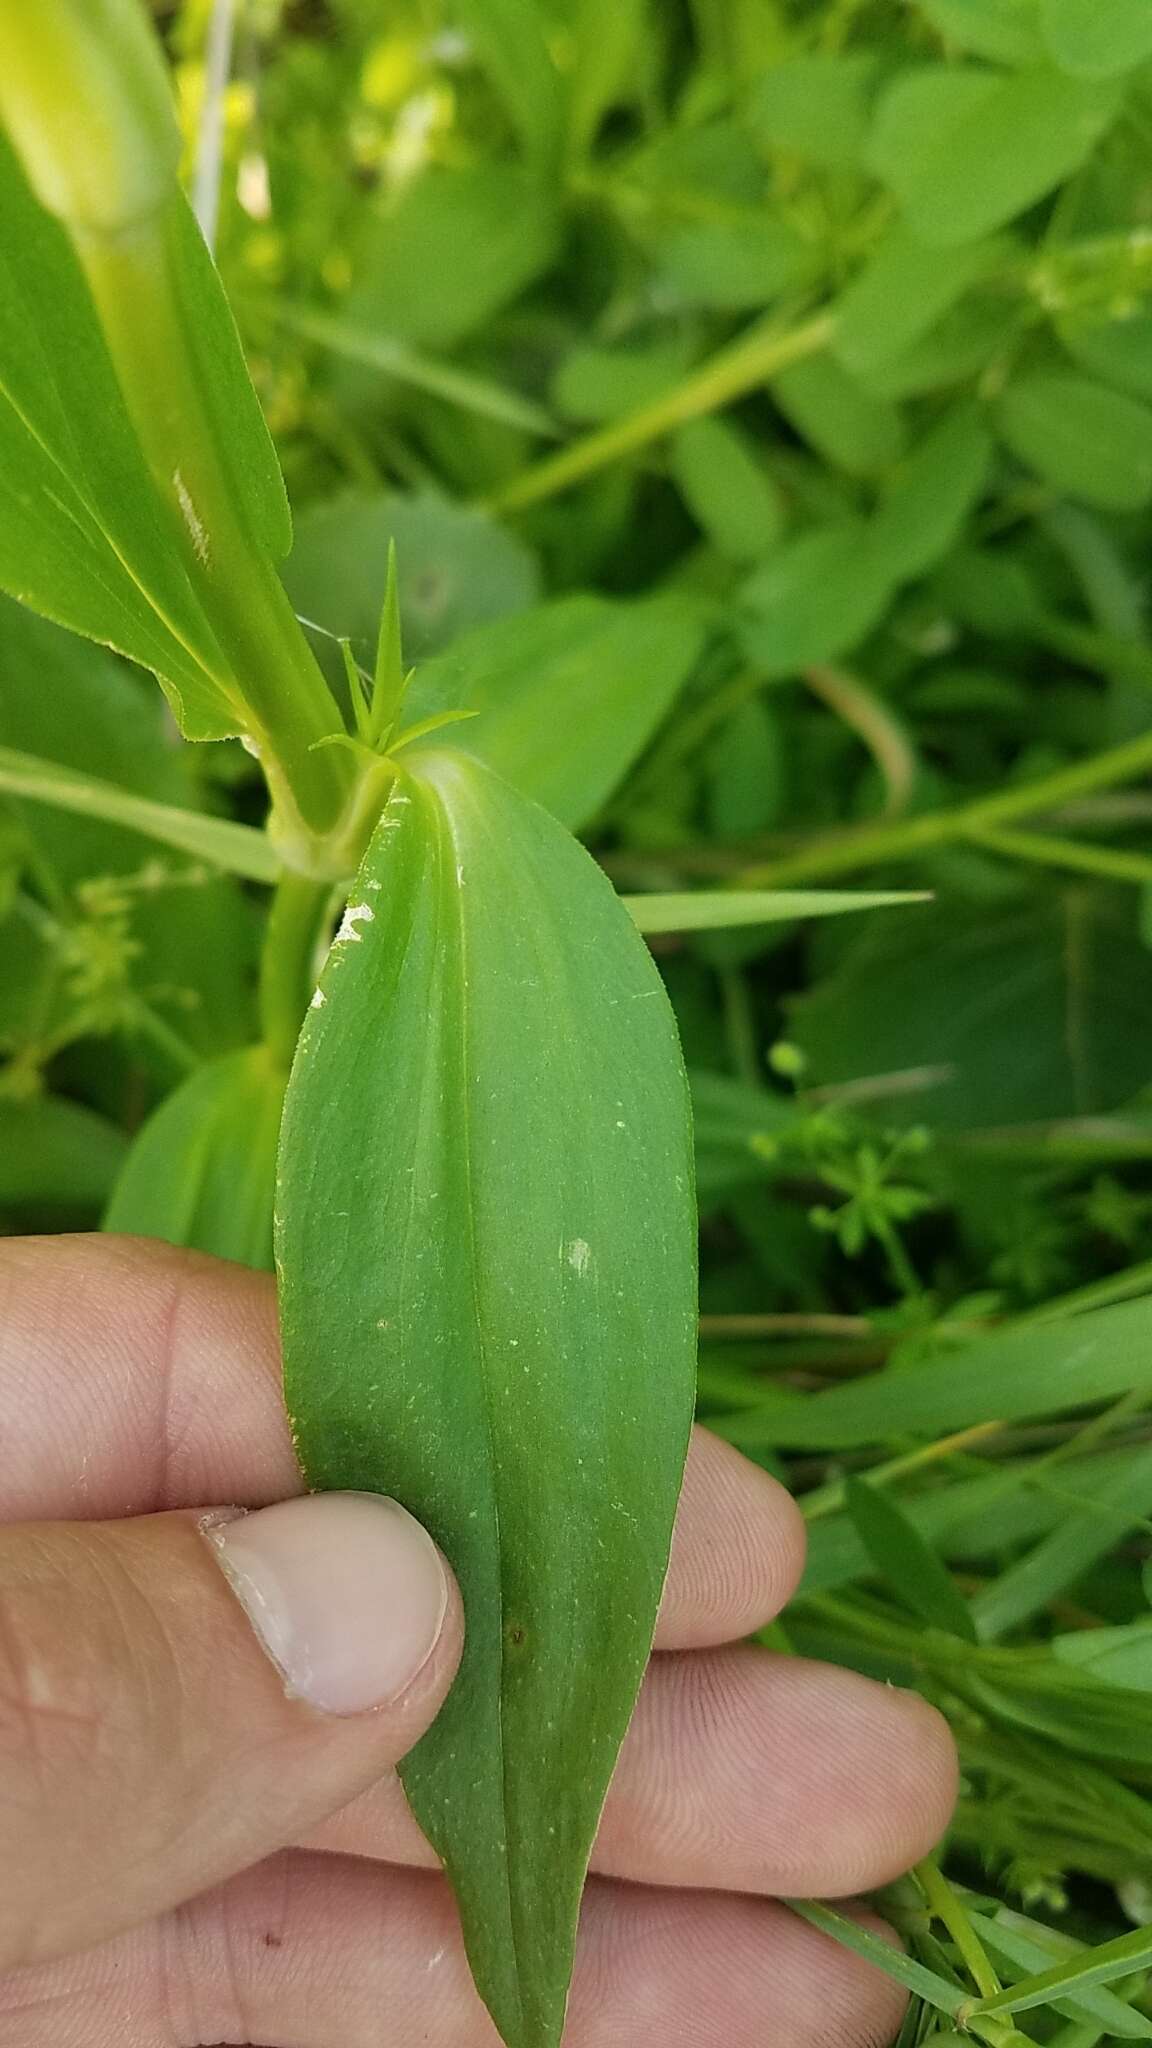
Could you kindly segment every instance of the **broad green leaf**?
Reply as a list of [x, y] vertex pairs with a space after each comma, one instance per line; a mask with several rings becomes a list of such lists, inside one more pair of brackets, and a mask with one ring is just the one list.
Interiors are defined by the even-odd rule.
[[862, 1480], [849, 1477], [845, 1489], [847, 1508], [876, 1570], [903, 1602], [929, 1624], [974, 1643], [976, 1631], [971, 1610], [938, 1555], [890, 1495]]
[[677, 224], [653, 239], [652, 248], [658, 267], [688, 302], [730, 311], [759, 308], [805, 279], [815, 268], [811, 246], [788, 221], [751, 215], [745, 220]]
[[597, 423], [624, 415], [657, 398], [677, 383], [685, 372], [689, 361], [686, 343], [674, 334], [647, 345], [611, 347], [590, 342], [576, 344], [563, 359], [553, 380], [552, 395], [556, 408], [570, 419]]
[[1129, 396], [1082, 376], [1056, 371], [1034, 371], [1013, 381], [1002, 393], [994, 412], [1001, 434], [1012, 451], [1055, 488], [1109, 510], [1138, 509], [1152, 497], [1152, 409]]
[[1088, 1672], [1091, 1676], [1128, 1689], [1152, 1692], [1152, 1617], [1146, 1617], [1121, 1626], [1084, 1629], [1050, 1639], [1052, 1652], [1061, 1661]]
[[1134, 1386], [1152, 1388], [1152, 1302], [1143, 1299], [1038, 1328], [1013, 1331], [981, 1339], [909, 1371], [881, 1373], [857, 1384], [771, 1406], [761, 1421], [753, 1411], [718, 1425], [721, 1433], [737, 1443], [771, 1442], [782, 1448], [848, 1449], [896, 1438], [942, 1435], [981, 1422], [1056, 1415], [1118, 1398]]
[[1054, 61], [1069, 73], [1089, 77], [1105, 77], [1131, 70], [1152, 55], [1152, 11], [1145, 0], [1107, 0], [1102, 6], [1094, 0], [1040, 0], [1040, 18], [1044, 36]]
[[473, 1971], [509, 2048], [554, 2048], [560, 2037], [580, 1892], [599, 1812], [650, 1647], [690, 1420], [694, 1349], [694, 1229], [688, 1108], [673, 1020], [655, 968], [606, 879], [555, 821], [473, 760], [442, 752], [413, 761], [382, 816], [302, 1036], [286, 1102], [278, 1236], [288, 1406], [310, 1483], [392, 1492], [431, 1528], [461, 1579], [468, 1626], [462, 1674], [431, 1732], [401, 1768], [409, 1798], [457, 1890]]
[[115, 1186], [103, 1223], [104, 1230], [152, 1236], [262, 1269], [272, 1265], [272, 1222], [276, 1151], [285, 1077], [276, 1070], [262, 1047], [224, 1055], [195, 1071], [156, 1111], [136, 1136]]
[[628, 604], [582, 596], [563, 598], [463, 636], [447, 654], [419, 669], [406, 702], [406, 722], [458, 707], [480, 713], [453, 733], [455, 745], [489, 763], [499, 774], [574, 830], [584, 826], [611, 794], [672, 705], [696, 663], [704, 643], [706, 614], [687, 600], [669, 597]]
[[1011, 65], [1035, 62], [1043, 57], [1044, 51], [1035, 18], [1035, 0], [915, 0], [919, 10], [940, 32], [952, 46], [978, 56]]
[[791, 58], [772, 67], [758, 84], [749, 109], [749, 123], [760, 139], [771, 146], [790, 150], [816, 164], [836, 167], [858, 163], [863, 151], [878, 72], [877, 59], [868, 51], [846, 55], [809, 55]]
[[1006, 237], [964, 243], [946, 250], [929, 246], [915, 237], [901, 220], [890, 225], [838, 305], [833, 349], [850, 371], [872, 373], [921, 341], [974, 283], [1006, 262], [1010, 245]]
[[281, 864], [266, 834], [230, 821], [150, 801], [122, 788], [0, 746], [0, 792], [83, 817], [102, 820], [181, 851], [234, 874], [268, 883], [276, 881]]
[[1066, 348], [1081, 366], [1098, 378], [1137, 398], [1152, 401], [1152, 315], [1134, 312], [1127, 317], [1100, 324], [1070, 324], [1063, 337]]
[[707, 818], [711, 830], [720, 840], [751, 837], [768, 829], [780, 819], [786, 799], [787, 759], [781, 707], [762, 692], [741, 702], [724, 722], [707, 749], [704, 763]]
[[853, 911], [910, 904], [927, 900], [923, 895], [909, 892], [764, 891], [707, 890], [687, 893], [630, 896], [623, 899], [639, 929], [646, 933], [719, 929], [751, 924], [787, 922], [812, 917], [836, 916]]
[[127, 1145], [122, 1133], [110, 1121], [79, 1104], [59, 1096], [39, 1095], [25, 1101], [0, 1097], [0, 1207], [16, 1209], [94, 1210], [102, 1204], [121, 1165]]
[[[441, 649], [470, 627], [532, 605], [540, 593], [535, 559], [525, 545], [482, 512], [456, 505], [432, 493], [349, 493], [310, 508], [298, 521], [294, 548], [285, 566], [285, 584], [299, 615], [331, 636], [348, 636], [360, 665], [372, 671], [390, 544], [395, 542], [405, 651], [409, 659], [420, 659]], [[341, 668], [333, 639], [327, 643], [333, 675]]]
[[784, 513], [778, 488], [750, 440], [734, 422], [718, 417], [702, 417], [679, 429], [670, 446], [670, 465], [674, 479], [688, 507], [718, 552], [737, 562], [752, 561], [770, 552], [780, 535]]
[[921, 1085], [885, 1100], [884, 1116], [899, 1122], [929, 1119], [944, 1129], [992, 1128], [1115, 1109], [1144, 1086], [1148, 1072], [1146, 1021], [1152, 1001], [1152, 959], [1138, 947], [1131, 908], [1109, 890], [1076, 890], [1014, 904], [994, 915], [987, 907], [966, 913], [955, 903], [919, 912], [915, 919], [880, 919], [854, 935], [835, 972], [795, 1005], [788, 1031], [807, 1051], [814, 1084], [835, 1084], [888, 1075], [921, 1075]]
[[0, 137], [0, 584], [35, 609], [88, 637], [109, 643], [156, 672], [178, 699], [188, 734], [208, 738], [236, 732], [240, 724], [226, 663], [182, 566], [174, 513], [155, 489], [135, 437], [82, 275], [62, 229], [35, 203], [8, 144]]
[[[40, 757], [39, 769], [52, 775], [64, 767], [118, 788], [108, 791], [115, 802], [127, 792], [163, 805], [187, 806], [195, 799], [187, 751], [172, 744], [171, 724], [152, 681], [127, 669], [102, 650], [0, 596], [0, 749]], [[95, 874], [112, 874], [138, 867], [144, 851], [137, 836], [104, 824], [79, 822], [79, 813], [60, 815], [43, 804], [34, 811], [21, 807], [18, 815], [57, 882], [66, 887]], [[0, 810], [16, 816], [15, 806], [0, 802]]]
[[853, 475], [865, 476], [892, 466], [904, 449], [904, 427], [897, 407], [866, 389], [830, 352], [794, 364], [773, 380], [772, 389], [775, 402], [795, 429], [831, 463]]
[[991, 463], [993, 442], [977, 411], [965, 404], [939, 421], [900, 466], [881, 500], [871, 526], [873, 543], [882, 565], [896, 582], [922, 574], [950, 550], [984, 491]]
[[652, 25], [646, 0], [579, 0], [573, 11], [571, 30], [575, 48], [574, 63], [568, 82], [567, 124], [569, 149], [578, 157], [588, 150], [607, 114], [617, 106], [632, 103], [642, 82]]
[[561, 139], [564, 109], [560, 75], [554, 63], [550, 44], [551, 20], [537, 0], [457, 0], [455, 14], [489, 75], [527, 155], [546, 166], [555, 155]]
[[1009, 76], [985, 69], [940, 66], [907, 71], [894, 82], [881, 101], [868, 147], [871, 166], [902, 203], [910, 228], [928, 244], [951, 245], [975, 239], [1004, 224], [1050, 191], [1087, 157], [1115, 115], [1119, 97], [1109, 84], [1071, 79], [1056, 71], [1040, 68]]
[[745, 616], [741, 634], [751, 657], [771, 676], [782, 676], [843, 653], [859, 641], [878, 622], [892, 588], [863, 519], [845, 518], [811, 530], [782, 545], [743, 587], [742, 595]]
[[437, 349], [452, 348], [522, 290], [551, 261], [557, 243], [554, 204], [538, 180], [516, 165], [494, 162], [455, 169], [434, 165], [401, 187], [373, 223], [361, 251], [359, 273], [346, 308], [353, 325], [394, 340]]

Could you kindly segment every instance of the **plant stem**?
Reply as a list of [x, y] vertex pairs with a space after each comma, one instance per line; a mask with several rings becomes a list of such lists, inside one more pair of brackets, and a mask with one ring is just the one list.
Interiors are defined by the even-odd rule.
[[973, 843], [1012, 859], [1060, 868], [1072, 872], [1093, 875], [1146, 887], [1152, 883], [1152, 858], [1136, 855], [1086, 842], [1073, 841], [1053, 835], [979, 827], [970, 829], [966, 836]]
[[485, 509], [501, 513], [517, 511], [562, 492], [690, 420], [729, 404], [793, 363], [821, 350], [833, 334], [833, 317], [825, 311], [794, 327], [781, 329], [775, 322], [757, 325], [713, 356], [667, 393], [521, 472], [485, 500]]
[[285, 1072], [291, 1065], [304, 1015], [312, 998], [318, 953], [333, 892], [330, 884], [286, 872], [276, 888], [264, 937], [261, 960], [259, 1001], [263, 1037], [272, 1061]]
[[1152, 769], [1152, 732], [1021, 786], [973, 800], [965, 805], [844, 834], [777, 861], [747, 867], [736, 878], [737, 887], [774, 888], [847, 873], [931, 848], [960, 841], [1028, 815], [1057, 806], [1088, 791], [1115, 784]]
[[943, 1924], [950, 1934], [981, 1996], [987, 1998], [995, 1996], [1001, 1989], [1000, 1982], [962, 1903], [932, 1857], [927, 1857], [916, 1866], [913, 1873], [921, 1887], [932, 1916]]
[[264, 546], [249, 530], [203, 399], [201, 383], [180, 312], [179, 194], [168, 203], [116, 235], [75, 233], [75, 241], [136, 431], [163, 497], [174, 507], [189, 580], [204, 593], [206, 608], [252, 723], [278, 806], [296, 810], [307, 833], [322, 834], [332, 828], [344, 810], [352, 780], [351, 765], [343, 749], [315, 748], [315, 742], [340, 728], [339, 713]]

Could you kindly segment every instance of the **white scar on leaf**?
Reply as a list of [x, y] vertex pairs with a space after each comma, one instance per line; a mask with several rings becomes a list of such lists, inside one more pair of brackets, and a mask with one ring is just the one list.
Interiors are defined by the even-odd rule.
[[335, 943], [350, 941], [360, 942], [362, 935], [355, 927], [360, 923], [374, 922], [374, 911], [368, 903], [358, 905], [349, 905], [345, 910], [341, 924], [337, 933]]

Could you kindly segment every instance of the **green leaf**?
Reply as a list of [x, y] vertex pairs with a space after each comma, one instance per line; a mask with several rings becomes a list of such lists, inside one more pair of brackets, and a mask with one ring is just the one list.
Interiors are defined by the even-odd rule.
[[369, 331], [348, 321], [302, 306], [279, 306], [276, 316], [284, 326], [351, 362], [379, 370], [392, 379], [443, 400], [464, 411], [551, 438], [557, 435], [556, 423], [543, 407], [500, 384], [420, 351], [390, 335]]
[[814, 268], [811, 245], [786, 221], [754, 216], [742, 221], [675, 224], [651, 239], [656, 264], [689, 303], [732, 311], [761, 307], [807, 277]]
[[551, 818], [472, 760], [429, 753], [396, 790], [372, 842], [302, 1038], [288, 1094], [282, 1152], [279, 1239], [287, 1396], [298, 1447], [312, 1485], [388, 1490], [430, 1526], [461, 1579], [468, 1624], [462, 1675], [432, 1730], [401, 1769], [411, 1804], [452, 1877], [479, 1986], [510, 2048], [552, 2048], [560, 2037], [580, 1893], [601, 1805], [649, 1651], [690, 1421], [695, 1340], [694, 1245], [689, 1119], [673, 1019], [653, 963], [604, 876]]
[[590, 148], [606, 115], [617, 106], [632, 103], [642, 82], [651, 28], [647, 0], [577, 0], [571, 23], [576, 58], [568, 82], [568, 108], [567, 119], [569, 148], [578, 157]]
[[955, 48], [1010, 65], [1033, 62], [1043, 58], [1043, 47], [1035, 22], [1035, 0], [915, 0], [919, 10]]
[[1011, 246], [1006, 237], [969, 242], [944, 250], [922, 242], [899, 220], [880, 237], [867, 262], [839, 302], [833, 349], [848, 369], [862, 375], [872, 372], [920, 342], [976, 281], [1005, 264]]
[[1066, 348], [1081, 366], [1098, 378], [1137, 398], [1152, 401], [1152, 314], [1133, 313], [1127, 317], [1100, 324], [1069, 326], [1063, 337]]
[[1111, 1110], [1128, 1100], [1147, 1080], [1146, 1020], [1152, 1000], [1152, 959], [1137, 946], [1133, 916], [1110, 891], [1076, 891], [1011, 905], [994, 916], [987, 907], [965, 913], [956, 902], [919, 913], [915, 919], [881, 919], [854, 936], [836, 971], [795, 1006], [788, 1029], [809, 1055], [813, 1083], [836, 1084], [891, 1075], [921, 1075], [921, 1086], [886, 1099], [885, 1116], [894, 1121], [930, 1119], [945, 1129], [989, 1128]]
[[1152, 1301], [1140, 1300], [1038, 1328], [1011, 1331], [975, 1341], [950, 1354], [919, 1365], [915, 1372], [887, 1372], [854, 1385], [770, 1407], [762, 1418], [752, 1411], [719, 1425], [722, 1434], [737, 1443], [771, 1442], [782, 1448], [850, 1449], [887, 1440], [942, 1435], [980, 1422], [1057, 1415], [1118, 1398], [1134, 1386], [1152, 1388]]
[[[701, 608], [678, 597], [659, 598], [628, 604], [581, 596], [561, 599], [463, 636], [450, 652], [419, 670], [406, 700], [406, 715], [413, 720], [459, 707], [480, 713], [454, 736], [457, 747], [478, 757], [574, 830], [586, 824], [611, 794], [669, 710], [701, 654], [706, 622]], [[562, 721], [563, 743], [558, 745], [557, 720]]]
[[578, 421], [598, 422], [620, 417], [660, 396], [679, 381], [688, 366], [688, 352], [683, 340], [675, 335], [650, 344], [612, 347], [582, 342], [571, 349], [561, 363], [553, 381], [552, 394], [555, 405], [565, 416]]
[[905, 445], [903, 423], [897, 407], [866, 389], [830, 352], [798, 362], [772, 380], [773, 399], [794, 428], [830, 462], [856, 476], [867, 476], [896, 462]]
[[1107, 5], [1097, 5], [1094, 0], [1040, 0], [1040, 17], [1043, 34], [1055, 63], [1074, 75], [1096, 78], [1127, 72], [1152, 55], [1152, 11], [1145, 0], [1107, 0]]
[[1024, 1624], [1079, 1581], [1097, 1561], [1115, 1549], [1131, 1528], [1152, 1513], [1152, 1452], [1136, 1453], [1121, 1472], [1108, 1471], [1106, 1483], [1092, 1487], [1080, 1482], [1072, 1490], [1085, 1504], [1077, 1509], [1068, 1504], [1062, 1523], [1023, 1557], [993, 1580], [975, 1599], [973, 1610], [981, 1640], [992, 1640]]
[[721, 554], [736, 562], [752, 561], [772, 551], [783, 525], [783, 509], [777, 487], [748, 437], [731, 421], [717, 417], [702, 417], [679, 429], [670, 446], [670, 468], [682, 496], [709, 540]]
[[[1038, 1973], [1054, 1962], [1084, 1955], [1085, 1945], [1004, 1908], [994, 1915], [972, 1914], [973, 1923], [985, 1945], [1000, 1962], [1009, 1964], [1011, 1976]], [[1063, 2000], [1053, 2000], [1054, 2009], [1104, 2028], [1107, 2034], [1122, 2039], [1152, 2039], [1152, 2022], [1104, 1988], [1090, 1988]], [[1078, 1640], [1091, 1639], [1092, 1630]]]
[[63, 1097], [40, 1095], [25, 1101], [0, 1097], [0, 1205], [11, 1208], [90, 1210], [102, 1205], [126, 1152], [124, 1135], [104, 1117]]
[[911, 229], [928, 244], [952, 245], [971, 240], [1004, 224], [1046, 194], [1085, 160], [1112, 120], [1119, 95], [1106, 83], [1072, 80], [1053, 70], [1038, 69], [1007, 76], [983, 69], [939, 66], [908, 71], [896, 80], [880, 103], [868, 150], [872, 168], [902, 203]]
[[784, 1902], [809, 1925], [830, 1936], [936, 2009], [952, 2015], [958, 2014], [967, 2001], [961, 1989], [859, 1924], [825, 1905], [811, 1900], [790, 1899]]
[[281, 865], [267, 834], [234, 822], [157, 803], [117, 786], [0, 746], [0, 791], [39, 804], [45, 804], [78, 816], [99, 819], [185, 852], [225, 871], [268, 884], [277, 880]]
[[1139, 509], [1152, 497], [1152, 408], [1105, 385], [1067, 372], [1036, 371], [1018, 378], [1003, 391], [994, 410], [1000, 432], [1014, 454], [1060, 491], [1109, 510]]
[[844, 1488], [849, 1513], [876, 1570], [902, 1601], [928, 1624], [973, 1643], [977, 1640], [972, 1613], [940, 1558], [890, 1495], [862, 1480], [849, 1477]]
[[1152, 1930], [1141, 1927], [1108, 1943], [1082, 1951], [1073, 1959], [1032, 1976], [971, 2007], [970, 2016], [998, 2013], [1018, 2013], [1051, 2003], [1061, 1996], [1130, 1975], [1152, 1963]]
[[622, 898], [639, 929], [646, 933], [721, 929], [752, 924], [767, 924], [838, 915], [854, 911], [922, 902], [928, 899], [914, 892], [758, 891], [717, 890], [670, 894], [653, 893]]
[[878, 71], [877, 58], [868, 51], [846, 55], [809, 55], [792, 58], [773, 66], [758, 83], [749, 108], [749, 122], [757, 136], [769, 146], [791, 150], [815, 164], [837, 167], [856, 164], [862, 156]]
[[901, 465], [880, 503], [871, 526], [873, 542], [884, 570], [897, 582], [919, 575], [950, 551], [984, 492], [991, 464], [992, 440], [976, 408], [964, 404], [937, 423]]
[[351, 324], [394, 341], [437, 349], [451, 349], [516, 296], [551, 262], [556, 246], [557, 225], [553, 203], [538, 180], [516, 165], [496, 162], [452, 169], [433, 164], [401, 187], [375, 221], [362, 251], [359, 273], [346, 307]]
[[7, 143], [0, 136], [0, 585], [59, 623], [112, 646], [155, 671], [176, 695], [188, 734], [213, 738], [238, 731], [240, 722], [226, 664], [183, 568], [174, 514], [156, 490], [137, 443], [81, 272], [62, 229], [36, 204]]
[[745, 585], [741, 594], [745, 613], [742, 636], [749, 655], [771, 676], [782, 676], [842, 654], [864, 637], [881, 616], [892, 588], [863, 519], [847, 518], [814, 528], [781, 546]]
[[137, 1134], [116, 1184], [103, 1223], [104, 1230], [152, 1236], [258, 1268], [271, 1268], [275, 1161], [285, 1077], [275, 1069], [263, 1048], [257, 1047], [226, 1055], [198, 1069], [170, 1095]]
[[1051, 1651], [1060, 1661], [1085, 1671], [1092, 1677], [1131, 1690], [1152, 1692], [1152, 1617], [1145, 1618], [1119, 1626], [1084, 1629], [1051, 1638]]
[[[539, 578], [534, 558], [525, 545], [482, 512], [456, 505], [431, 493], [347, 493], [311, 508], [298, 520], [294, 548], [285, 566], [284, 580], [299, 615], [331, 636], [347, 636], [361, 665], [372, 673], [390, 544], [395, 542], [405, 648], [410, 661], [435, 652], [472, 626], [529, 607], [539, 595]], [[338, 651], [332, 638], [328, 644], [332, 675], [340, 673]]]
[[551, 21], [537, 0], [457, 0], [455, 14], [487, 71], [527, 154], [545, 166], [556, 153], [562, 133], [563, 103], [560, 79], [550, 49]]

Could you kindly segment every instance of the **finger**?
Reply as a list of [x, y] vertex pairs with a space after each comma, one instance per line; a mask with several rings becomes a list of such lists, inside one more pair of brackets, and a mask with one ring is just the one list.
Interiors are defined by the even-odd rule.
[[[15, 1239], [0, 1244], [0, 1412], [5, 1418], [5, 1461], [0, 1476], [0, 1521], [77, 1516], [110, 1518], [176, 1507], [242, 1501], [252, 1507], [284, 1498], [301, 1486], [281, 1397], [274, 1289], [267, 1277], [151, 1241], [110, 1237]], [[783, 1488], [727, 1445], [696, 1431], [657, 1644], [670, 1649], [731, 1640], [769, 1621], [795, 1588], [803, 1562], [802, 1520]]]
[[[649, 1670], [607, 1801], [593, 1858], [595, 1870], [634, 1882], [779, 1895], [846, 1896], [890, 1881], [926, 1854], [945, 1832], [955, 1798], [958, 1765], [945, 1720], [916, 1695], [883, 1686], [836, 1667], [744, 1648], [707, 1654], [657, 1658]], [[309, 1836], [310, 1845], [423, 1866], [434, 1860], [393, 1779], [376, 1786]]]
[[353, 1797], [408, 1750], [429, 1725], [454, 1675], [462, 1635], [458, 1598], [436, 1546], [397, 1505], [360, 1493], [292, 1501], [225, 1524], [176, 1513], [117, 1524], [29, 1524], [0, 1531], [0, 1814], [6, 1853], [0, 1860], [0, 1968], [92, 1942], [256, 1862]]
[[[185, 1908], [169, 1922], [63, 1964], [0, 1980], [0, 2018], [5, 2048], [41, 2048], [46, 2036], [82, 2048], [202, 2048], [202, 2044], [264, 2043], [272, 2048], [403, 2048], [498, 2048], [498, 2038], [471, 1987], [447, 1890], [437, 1877], [375, 1868], [352, 1859], [299, 1855], [281, 1858]], [[588, 1888], [564, 2048], [739, 2048], [765, 2041], [777, 2048], [883, 2048], [901, 2024], [904, 1996], [886, 1977], [775, 1904], [705, 1894], [669, 1894], [603, 1883]]]

